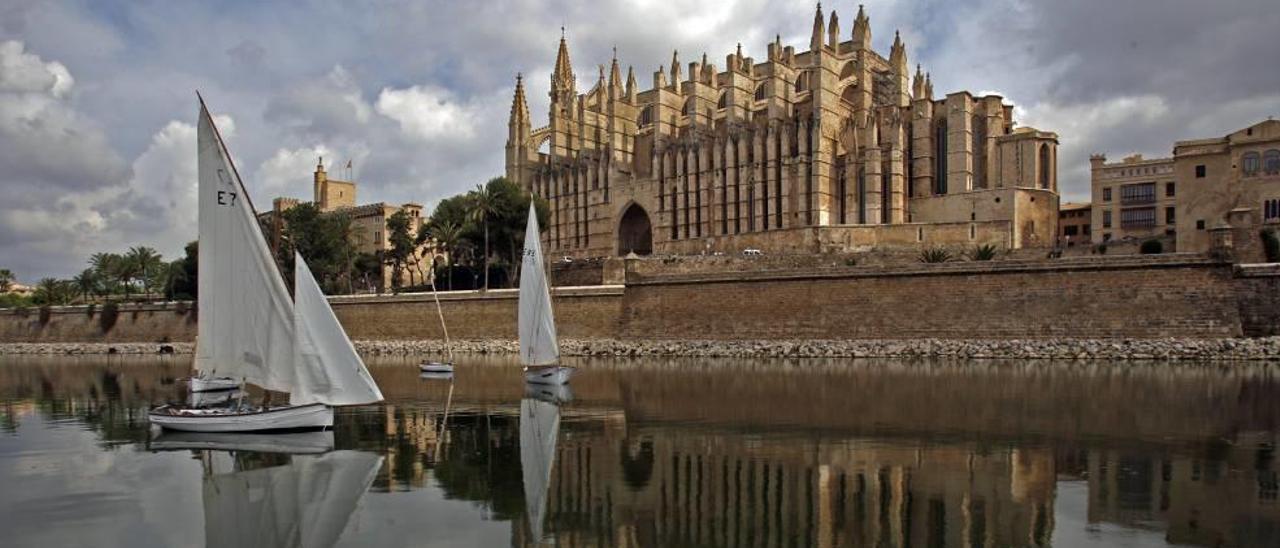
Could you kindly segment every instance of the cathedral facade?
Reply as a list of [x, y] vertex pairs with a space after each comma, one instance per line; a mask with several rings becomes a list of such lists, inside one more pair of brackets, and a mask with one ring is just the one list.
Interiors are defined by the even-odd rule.
[[1057, 219], [1057, 137], [1055, 133], [1013, 126], [1012, 109], [997, 95], [978, 96], [962, 91], [935, 98], [930, 77], [917, 66], [911, 74], [905, 46], [897, 35], [888, 58], [872, 50], [870, 20], [860, 6], [849, 39], [844, 41], [836, 12], [825, 18], [819, 4], [807, 52], [773, 41], [763, 62], [744, 56], [740, 47], [726, 56], [723, 71], [703, 57], [682, 67], [677, 51], [668, 66], [654, 72], [650, 89], [640, 90], [630, 68], [624, 81], [616, 55], [608, 70], [601, 64], [596, 85], [579, 94], [566, 40], [562, 36], [551, 80], [549, 124], [533, 128], [521, 78], [517, 76], [506, 147], [506, 177], [550, 202], [552, 215], [545, 238], [550, 252], [576, 256], [725, 252], [755, 249], [773, 253], [853, 251], [884, 247], [964, 246], [986, 244], [1015, 248], [1052, 245]]

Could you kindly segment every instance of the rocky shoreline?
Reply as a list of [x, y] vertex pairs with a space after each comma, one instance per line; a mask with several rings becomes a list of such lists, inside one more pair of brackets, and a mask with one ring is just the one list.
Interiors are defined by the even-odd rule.
[[[630, 357], [658, 356], [675, 357], [788, 358], [868, 357], [994, 359], [1221, 361], [1280, 360], [1280, 337], [1212, 339], [1076, 339], [974, 340], [921, 339], [911, 340], [837, 340], [753, 341], [661, 340], [625, 341], [606, 339], [561, 340], [562, 353], [567, 356]], [[52, 355], [193, 353], [192, 343], [0, 343], [0, 354], [31, 354]], [[447, 346], [439, 340], [397, 341], [355, 341], [355, 347], [364, 355], [389, 355], [443, 354]], [[451, 343], [453, 352], [459, 354], [513, 354], [519, 351], [515, 340], [462, 340]]]

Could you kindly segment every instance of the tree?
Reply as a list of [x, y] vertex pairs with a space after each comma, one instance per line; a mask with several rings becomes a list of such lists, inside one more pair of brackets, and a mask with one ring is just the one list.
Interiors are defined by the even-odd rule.
[[489, 220], [501, 210], [498, 195], [491, 192], [487, 185], [477, 185], [477, 188], [469, 193], [470, 211], [471, 220], [481, 226], [484, 234], [483, 254], [482, 258], [484, 273], [484, 288], [489, 289], [489, 261], [490, 255]]
[[140, 281], [144, 293], [149, 293], [155, 276], [159, 273], [163, 261], [161, 256], [152, 248], [145, 246], [136, 246], [129, 249], [125, 257], [125, 283], [130, 284], [135, 280]]
[[447, 262], [446, 286], [447, 290], [452, 290], [452, 271], [454, 262], [458, 259], [459, 246], [463, 240], [461, 226], [450, 220], [438, 222], [433, 218], [429, 230], [422, 231], [435, 241], [436, 245], [443, 249], [448, 257]]
[[16, 278], [10, 269], [0, 269], [0, 293], [7, 293], [12, 287]]
[[53, 278], [42, 278], [38, 284], [34, 294], [35, 300], [38, 304], [51, 305], [63, 305], [69, 302], [71, 295], [71, 291], [68, 284], [64, 281]]
[[344, 214], [321, 212], [315, 204], [308, 203], [294, 206], [283, 212], [283, 225], [281, 245], [276, 251], [286, 279], [292, 279], [292, 273], [295, 251], [302, 255], [323, 289], [330, 294], [350, 289], [350, 279], [355, 253], [349, 238], [351, 227], [350, 217]]
[[[378, 254], [370, 253], [358, 253], [355, 257], [353, 263], [353, 270], [356, 278], [362, 281], [364, 290], [371, 290], [380, 287], [380, 280], [382, 260]], [[379, 280], [378, 284], [371, 283], [371, 278]]]
[[104, 293], [110, 294], [115, 293], [122, 287], [128, 295], [128, 287], [124, 280], [128, 270], [125, 266], [125, 260], [120, 254], [100, 252], [92, 255], [90, 259], [90, 264], [97, 274], [103, 286]]
[[[415, 239], [411, 232], [412, 217], [402, 208], [388, 218], [386, 224], [388, 241], [390, 248], [383, 252], [383, 260], [392, 267], [392, 287], [399, 287], [400, 276], [412, 258], [416, 255]], [[414, 283], [412, 272], [410, 272], [410, 286]]]
[[86, 268], [79, 274], [72, 279], [72, 283], [78, 292], [87, 303], [93, 295], [99, 294], [99, 278], [96, 272], [93, 268]]
[[166, 298], [170, 300], [187, 299], [195, 299], [198, 295], [198, 241], [191, 241], [184, 247], [184, 257], [176, 260], [170, 264], [166, 286]]

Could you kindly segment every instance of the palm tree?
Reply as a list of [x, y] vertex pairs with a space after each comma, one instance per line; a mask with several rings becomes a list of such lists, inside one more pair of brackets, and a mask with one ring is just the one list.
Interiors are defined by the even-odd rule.
[[489, 219], [498, 213], [499, 207], [497, 196], [484, 185], [477, 185], [476, 189], [471, 192], [471, 209], [469, 213], [472, 221], [482, 225], [484, 233], [483, 267], [484, 271], [484, 289], [489, 289], [489, 270], [488, 266], [489, 256]]
[[152, 248], [144, 246], [137, 246], [130, 248], [125, 259], [129, 266], [130, 279], [141, 279], [144, 293], [149, 293], [151, 288], [152, 276], [159, 273], [159, 267], [162, 261], [160, 255]]
[[7, 269], [0, 269], [0, 293], [7, 293], [10, 289], [15, 281], [15, 276], [11, 270]]
[[87, 268], [72, 279], [72, 283], [86, 302], [90, 299], [91, 296], [97, 293], [99, 285], [99, 279], [97, 274], [93, 268]]
[[174, 300], [176, 292], [175, 288], [178, 283], [187, 281], [187, 274], [183, 259], [178, 259], [164, 265], [165, 274], [164, 276], [165, 298], [168, 300]]
[[35, 292], [35, 297], [38, 302], [50, 305], [61, 305], [67, 303], [69, 295], [65, 282], [54, 278], [43, 278], [39, 282]]
[[459, 244], [462, 238], [462, 227], [450, 221], [444, 221], [440, 223], [433, 223], [428, 231], [422, 232], [433, 239], [438, 247], [442, 248], [447, 256], [447, 266], [446, 288], [451, 291], [452, 268]]
[[90, 259], [90, 264], [97, 274], [101, 282], [113, 282], [113, 287], [106, 288], [108, 293], [112, 293], [122, 285], [127, 295], [129, 294], [129, 288], [125, 278], [128, 274], [124, 258], [120, 254], [99, 252], [92, 255]]

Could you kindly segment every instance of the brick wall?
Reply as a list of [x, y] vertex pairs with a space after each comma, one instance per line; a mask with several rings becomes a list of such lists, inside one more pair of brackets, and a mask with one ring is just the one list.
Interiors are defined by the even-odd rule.
[[628, 278], [620, 335], [624, 338], [833, 339], [934, 337], [943, 338], [975, 338], [1240, 336], [1242, 329], [1231, 267], [1195, 257], [1163, 256], [1151, 257], [937, 264], [782, 273], [774, 272]]

